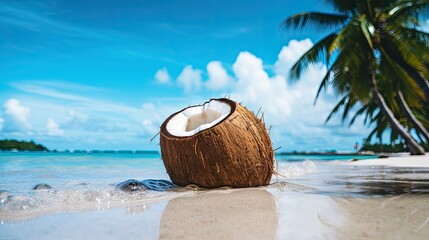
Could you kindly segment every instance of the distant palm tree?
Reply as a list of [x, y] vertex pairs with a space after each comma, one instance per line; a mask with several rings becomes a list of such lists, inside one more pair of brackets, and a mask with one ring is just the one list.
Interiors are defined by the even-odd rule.
[[[318, 42], [300, 58], [290, 71], [291, 79], [298, 79], [303, 71], [312, 63], [325, 62], [329, 68], [320, 85], [315, 99], [328, 84], [332, 85], [336, 91], [344, 96], [334, 110], [344, 107], [343, 118], [355, 104], [359, 103], [363, 106], [375, 104], [386, 123], [405, 140], [412, 154], [425, 154], [424, 150], [396, 117], [389, 104], [400, 92], [407, 97], [397, 99], [401, 101], [409, 100], [422, 103], [418, 109], [427, 107], [429, 100], [429, 88], [427, 63], [429, 62], [429, 34], [419, 31], [420, 15], [429, 15], [429, 0], [324, 0], [339, 13], [305, 12], [288, 17], [283, 23], [283, 27], [300, 28], [314, 26], [319, 30], [332, 30], [329, 34]], [[381, 90], [380, 85], [392, 87]], [[369, 113], [363, 109], [360, 113]], [[413, 115], [413, 111], [408, 113]]]

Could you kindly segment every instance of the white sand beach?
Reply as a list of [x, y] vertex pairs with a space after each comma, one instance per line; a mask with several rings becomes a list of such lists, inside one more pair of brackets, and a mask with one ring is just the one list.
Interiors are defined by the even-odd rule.
[[408, 154], [410, 153], [403, 153], [401, 154], [397, 154], [387, 158], [367, 159], [369, 160], [355, 161], [350, 163], [350, 164], [358, 166], [380, 166], [403, 167], [429, 167], [429, 153], [423, 156], [412, 156]]

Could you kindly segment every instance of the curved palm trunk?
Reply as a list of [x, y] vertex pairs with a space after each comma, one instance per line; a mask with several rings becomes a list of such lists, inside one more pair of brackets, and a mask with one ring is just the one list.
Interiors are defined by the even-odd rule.
[[[417, 134], [417, 136], [421, 143], [424, 143], [425, 140], [423, 140], [420, 134]], [[429, 145], [426, 146], [424, 145], [421, 146], [426, 150], [424, 151], [429, 151]]]
[[418, 132], [421, 133], [428, 143], [429, 141], [429, 132], [415, 116], [412, 111], [409, 107], [403, 95], [402, 91], [398, 91], [398, 101], [402, 111], [404, 112], [408, 120], [411, 121], [411, 122]]
[[392, 128], [399, 132], [401, 136], [406, 142], [410, 151], [411, 155], [425, 155], [425, 151], [423, 147], [419, 145], [409, 133], [399, 122], [395, 117], [393, 113], [388, 106], [380, 92], [377, 86], [376, 77], [375, 79], [375, 74], [371, 68], [370, 73], [371, 77], [370, 79], [371, 91], [378, 105], [385, 116], [388, 120]]

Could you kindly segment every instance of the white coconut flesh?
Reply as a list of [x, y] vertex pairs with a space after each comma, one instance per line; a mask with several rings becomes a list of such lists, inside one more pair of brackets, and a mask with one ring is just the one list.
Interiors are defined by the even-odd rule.
[[224, 119], [230, 114], [231, 110], [230, 105], [224, 102], [216, 100], [212, 100], [201, 106], [196, 106], [188, 108], [177, 114], [169, 120], [166, 126], [166, 129], [171, 135], [181, 137], [192, 136], [199, 132], [209, 128], [215, 125], [220, 122]]

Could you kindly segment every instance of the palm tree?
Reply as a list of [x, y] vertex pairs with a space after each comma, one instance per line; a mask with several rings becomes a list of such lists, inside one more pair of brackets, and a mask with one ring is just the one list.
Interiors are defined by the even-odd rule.
[[305, 12], [288, 17], [283, 23], [284, 27], [301, 28], [311, 25], [333, 31], [317, 43], [300, 58], [290, 71], [291, 79], [297, 79], [309, 64], [324, 61], [328, 67], [328, 71], [321, 83], [316, 98], [322, 89], [331, 84], [339, 94], [350, 94], [349, 99], [358, 102], [364, 106], [371, 102], [375, 102], [380, 112], [389, 124], [393, 131], [397, 132], [406, 142], [412, 154], [424, 154], [424, 150], [395, 116], [385, 98], [394, 95], [386, 91], [382, 93], [379, 88], [379, 83], [382, 79], [376, 77], [384, 74], [387, 68], [398, 77], [391, 79], [395, 81], [395, 90], [400, 86], [406, 86], [407, 92], [413, 92], [422, 102], [429, 101], [429, 85], [426, 78], [428, 72], [425, 65], [428, 61], [428, 56], [421, 53], [429, 53], [429, 35], [418, 30], [419, 24], [418, 18], [420, 12], [429, 15], [429, 0], [380, 0], [376, 1], [348, 0], [324, 0], [338, 12], [337, 14], [314, 12]]
[[[353, 93], [347, 92], [341, 97], [339, 101], [328, 116], [325, 122], [327, 122], [337, 113], [341, 110], [343, 110], [341, 118], [342, 122], [348, 119], [351, 109], [355, 108], [360, 105], [360, 107], [354, 114], [350, 119], [349, 126], [353, 125], [358, 116], [365, 115], [364, 122], [365, 125], [373, 126], [373, 129], [368, 136], [366, 141], [370, 141], [375, 135], [379, 140], [382, 140], [382, 136], [385, 131], [390, 128], [389, 123], [383, 113], [377, 105], [375, 101], [367, 101], [366, 103], [360, 102], [355, 98]], [[413, 127], [418, 133], [418, 129], [413, 126], [405, 116], [408, 113], [402, 112], [399, 106], [394, 106], [393, 110], [398, 121], [404, 126], [407, 131], [410, 131]], [[391, 143], [396, 142], [400, 136], [395, 129], [391, 129], [390, 134], [390, 139]], [[389, 103], [390, 106], [395, 100], [396, 99], [391, 97]], [[422, 143], [424, 142], [417, 134]]]

